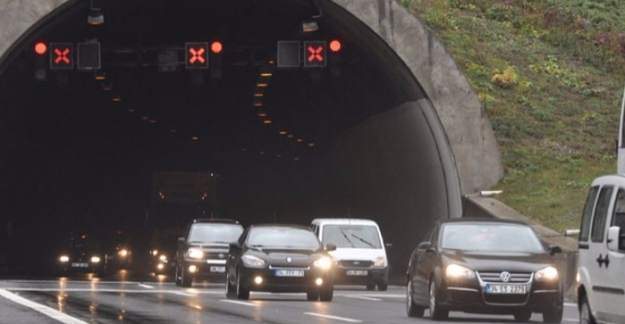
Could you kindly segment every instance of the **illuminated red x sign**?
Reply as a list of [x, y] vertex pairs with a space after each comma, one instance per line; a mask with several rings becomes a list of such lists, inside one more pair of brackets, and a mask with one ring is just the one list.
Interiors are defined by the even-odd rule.
[[73, 44], [69, 43], [50, 43], [50, 69], [73, 69], [74, 65], [74, 48]]
[[304, 57], [306, 58], [304, 61], [304, 67], [326, 67], [326, 59], [327, 45], [325, 41], [313, 41], [311, 42], [304, 42]]
[[186, 67], [189, 69], [205, 69], [209, 67], [208, 55], [209, 55], [208, 49], [209, 47], [208, 43], [186, 43], [185, 50], [186, 48]]

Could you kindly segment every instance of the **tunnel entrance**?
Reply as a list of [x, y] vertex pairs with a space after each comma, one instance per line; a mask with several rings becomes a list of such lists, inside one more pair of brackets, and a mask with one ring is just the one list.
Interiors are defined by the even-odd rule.
[[[461, 216], [460, 185], [452, 152], [435, 110], [410, 70], [373, 31], [342, 8], [329, 1], [228, 1], [112, 1], [102, 7], [103, 25], [87, 1], [69, 1], [30, 30], [0, 62], [0, 96], [3, 155], [2, 215], [6, 215], [5, 239], [22, 249], [9, 255], [17, 263], [32, 262], [25, 250], [41, 254], [40, 242], [33, 243], [32, 237], [53, 241], [74, 228], [105, 229], [142, 233], [147, 219], [159, 213], [184, 224], [191, 217], [212, 216], [238, 219], [244, 224], [273, 222], [307, 224], [315, 217], [371, 218], [379, 223], [386, 241], [392, 243], [391, 262], [396, 273], [403, 271], [409, 254], [436, 219]], [[166, 197], [154, 196], [154, 174], [174, 171], [211, 173], [217, 184], [216, 200], [210, 205], [200, 204], [166, 213]], [[53, 69], [49, 53], [41, 54], [40, 42], [49, 52], [57, 45], [97, 42], [101, 45], [101, 68], [93, 70]], [[324, 67], [279, 67], [279, 42], [296, 41], [299, 45], [340, 43], [340, 49], [324, 51]], [[208, 69], [189, 69], [188, 43], [207, 43]], [[217, 41], [222, 47], [218, 51], [212, 47]]]

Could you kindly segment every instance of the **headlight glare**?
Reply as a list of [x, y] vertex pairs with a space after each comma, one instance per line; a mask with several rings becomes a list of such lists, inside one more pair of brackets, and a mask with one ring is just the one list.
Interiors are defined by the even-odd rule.
[[202, 249], [196, 248], [189, 248], [187, 252], [187, 254], [190, 258], [195, 259], [203, 259], [204, 257], [204, 253]]
[[245, 266], [249, 268], [264, 268], [266, 264], [266, 262], [257, 256], [246, 254], [241, 257], [242, 262]]
[[331, 258], [327, 256], [323, 256], [313, 262], [314, 267], [326, 271], [331, 269], [332, 268], [332, 264], [333, 262]]
[[538, 281], [554, 281], [559, 279], [559, 273], [558, 271], [555, 267], [549, 266], [535, 273], [535, 279]]
[[69, 261], [69, 256], [65, 255], [61, 255], [59, 258], [59, 262], [64, 263], [70, 262]]
[[374, 261], [374, 267], [383, 268], [387, 266], [387, 261], [386, 257], [382, 256], [378, 256]]
[[118, 255], [123, 258], [127, 257], [129, 255], [129, 251], [126, 249], [122, 249], [118, 251]]
[[455, 264], [452, 264], [448, 265], [445, 271], [446, 277], [449, 279], [471, 279], [475, 277], [475, 273], [474, 271], [463, 266], [462, 266]]
[[159, 256], [159, 260], [164, 263], [166, 263], [168, 260], [167, 256], [163, 254]]
[[99, 256], [92, 256], [90, 259], [91, 263], [100, 263], [101, 259]]

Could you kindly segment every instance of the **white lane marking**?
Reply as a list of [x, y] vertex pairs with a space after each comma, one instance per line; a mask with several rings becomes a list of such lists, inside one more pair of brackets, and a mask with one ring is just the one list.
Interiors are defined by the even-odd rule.
[[[363, 294], [359, 296], [364, 296], [376, 298], [405, 298], [407, 297], [403, 294], [385, 294], [377, 293], [372, 294], [368, 293], [367, 294]], [[353, 296], [353, 294], [350, 294], [350, 296]]]
[[306, 312], [303, 314], [310, 316], [318, 317], [328, 319], [353, 323], [362, 323], [363, 321], [361, 320], [350, 318], [331, 315], [322, 314], [318, 313]]
[[154, 289], [154, 286], [149, 285], [140, 283], [138, 285], [141, 287], [148, 289]]
[[206, 291], [200, 290], [195, 293], [189, 293], [181, 291], [174, 290], [156, 289], [151, 290], [139, 289], [120, 289], [98, 288], [38, 288], [16, 287], [9, 287], [5, 288], [1, 288], [10, 291], [17, 291], [50, 292], [92, 292], [115, 293], [136, 293], [140, 294], [143, 293], [147, 294], [160, 293], [170, 293], [177, 294], [185, 296], [195, 296], [198, 294], [209, 294], [220, 295], [225, 293], [222, 291]]
[[382, 299], [370, 297], [366, 295], [339, 295], [339, 296], [356, 299], [371, 301], [382, 301]]
[[564, 306], [573, 308], [577, 308], [579, 306], [575, 303], [566, 302], [565, 301]]
[[87, 322], [81, 320], [70, 316], [66, 314], [49, 307], [32, 301], [22, 297], [14, 293], [8, 291], [4, 289], [0, 289], [0, 296], [1, 296], [13, 302], [32, 309], [49, 317], [55, 320], [64, 324], [87, 324]]
[[248, 302], [236, 300], [223, 299], [219, 302], [241, 305], [252, 307], [256, 307], [259, 305], [249, 302]]
[[562, 322], [578, 323], [579, 321], [579, 319], [567, 318], [562, 320], [564, 321]]

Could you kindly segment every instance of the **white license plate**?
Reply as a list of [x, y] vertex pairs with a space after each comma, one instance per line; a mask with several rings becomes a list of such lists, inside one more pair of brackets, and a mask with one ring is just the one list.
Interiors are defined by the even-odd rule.
[[274, 271], [274, 273], [276, 277], [304, 277], [305, 273], [304, 270], [291, 270], [279, 269]]
[[368, 271], [366, 270], [347, 270], [346, 273], [347, 276], [366, 276], [368, 275]]
[[88, 268], [88, 263], [72, 263], [71, 266], [73, 268]]
[[485, 287], [485, 294], [501, 294], [520, 295], [527, 294], [527, 285], [519, 285], [499, 284], [487, 284]]
[[225, 266], [210, 266], [209, 270], [211, 271], [209, 272], [224, 273], [225, 271]]

